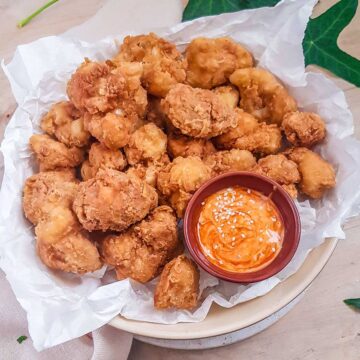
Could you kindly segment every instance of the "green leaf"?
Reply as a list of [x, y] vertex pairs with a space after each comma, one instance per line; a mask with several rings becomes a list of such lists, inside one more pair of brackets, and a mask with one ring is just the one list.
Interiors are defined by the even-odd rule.
[[344, 300], [345, 305], [346, 304], [354, 307], [360, 309], [360, 298], [356, 298], [352, 299], [348, 299]]
[[17, 342], [20, 344], [27, 339], [27, 336], [23, 335], [21, 336], [17, 339]]
[[245, 9], [250, 9], [268, 6], [273, 6], [277, 4], [280, 0], [189, 0], [189, 1], [184, 11], [182, 20], [185, 21], [194, 19], [202, 16], [217, 15], [223, 13], [234, 12]]
[[315, 64], [329, 70], [336, 75], [352, 83], [357, 86], [360, 86], [360, 61], [344, 52], [338, 47], [337, 42], [338, 37], [342, 30], [349, 24], [356, 12], [358, 4], [358, 0], [341, 0], [336, 4], [324, 13], [316, 18], [309, 21], [303, 42], [305, 60], [305, 64]]

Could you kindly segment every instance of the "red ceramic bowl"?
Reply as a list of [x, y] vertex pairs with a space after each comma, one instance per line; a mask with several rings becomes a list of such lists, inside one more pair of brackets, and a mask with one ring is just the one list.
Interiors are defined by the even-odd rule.
[[[294, 202], [285, 190], [280, 185], [268, 178], [257, 174], [246, 172], [230, 172], [211, 179], [198, 189], [188, 204], [184, 218], [184, 231], [186, 244], [190, 253], [199, 266], [209, 273], [217, 277], [228, 281], [240, 283], [251, 283], [261, 281], [270, 277], [276, 274], [284, 268], [290, 261], [294, 255], [299, 243], [301, 230], [299, 215]], [[240, 273], [232, 272], [219, 268], [208, 260], [202, 252], [198, 237], [197, 226], [201, 209], [201, 203], [210, 195], [222, 189], [236, 185], [255, 190], [267, 196], [272, 193], [271, 199], [277, 207], [282, 218], [284, 226], [284, 236], [282, 248], [276, 258], [268, 265], [264, 268], [260, 270], [248, 273]]]

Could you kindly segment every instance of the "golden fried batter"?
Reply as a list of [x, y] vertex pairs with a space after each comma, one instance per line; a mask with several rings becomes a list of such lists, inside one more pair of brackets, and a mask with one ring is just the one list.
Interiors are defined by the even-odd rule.
[[291, 97], [283, 86], [271, 73], [263, 69], [257, 68], [237, 69], [230, 77], [231, 83], [237, 86], [240, 92], [241, 101], [240, 102], [240, 107], [260, 120], [269, 123], [273, 123], [280, 126], [285, 115], [289, 112], [296, 111], [297, 107], [295, 100]]
[[101, 253], [106, 263], [115, 266], [118, 279], [131, 278], [143, 283], [148, 282], [158, 274], [159, 268], [165, 264], [169, 257], [178, 247], [180, 242], [178, 238], [177, 225], [177, 221], [173, 210], [167, 206], [160, 206], [154, 210], [142, 221], [119, 235], [109, 235], [101, 244]]
[[253, 67], [253, 59], [250, 53], [245, 48], [228, 38], [219, 38], [213, 39], [200, 37], [191, 41], [186, 50], [186, 58], [188, 63], [187, 76], [187, 83], [194, 87], [198, 87], [206, 89], [210, 89], [214, 87], [225, 83], [233, 72], [237, 69]]
[[147, 183], [157, 189], [157, 182], [158, 174], [164, 167], [170, 163], [170, 160], [167, 154], [163, 154], [163, 155], [160, 159], [152, 161], [148, 161], [146, 164], [142, 163], [135, 164], [134, 166], [130, 166], [126, 172], [127, 174], [131, 175], [136, 176]]
[[78, 182], [75, 177], [74, 172], [69, 169], [65, 170], [59, 171], [41, 172], [31, 176], [26, 180], [23, 191], [23, 208], [26, 218], [35, 225], [39, 222], [46, 219], [50, 211], [54, 208], [60, 206], [67, 207], [67, 208], [71, 206], [78, 187]]
[[89, 159], [83, 162], [81, 169], [81, 175], [83, 180], [87, 180], [96, 176], [97, 172], [102, 169], [110, 168], [112, 169], [121, 171], [126, 167], [127, 163], [126, 158], [120, 150], [112, 150], [108, 148], [100, 143], [92, 143], [89, 153]]
[[235, 111], [223, 103], [215, 93], [209, 90], [194, 88], [190, 86], [181, 84], [176, 84], [169, 92], [165, 99], [162, 100], [162, 108], [172, 124], [182, 132], [183, 134], [198, 138], [210, 138], [219, 135], [237, 126], [237, 117]]
[[160, 191], [163, 195], [168, 197], [171, 205], [176, 211], [178, 217], [182, 217], [187, 204], [193, 193], [206, 181], [211, 178], [211, 168], [204, 163], [199, 157], [191, 156], [186, 158], [180, 157], [175, 158], [172, 163], [166, 166], [163, 170], [159, 172], [157, 184]]
[[82, 149], [75, 147], [68, 147], [62, 143], [57, 141], [53, 139], [49, 136], [45, 134], [39, 135], [32, 135], [29, 141], [30, 147], [33, 152], [34, 152], [39, 163], [40, 171], [45, 171], [58, 169], [63, 168], [70, 168], [78, 166], [82, 162], [84, 158], [84, 152]]
[[55, 138], [69, 147], [74, 146], [81, 147], [85, 146], [89, 143], [90, 135], [88, 131], [84, 127], [84, 123], [79, 111], [73, 106], [73, 104], [67, 101], [63, 101], [57, 103], [52, 106], [47, 114], [41, 119], [41, 129], [48, 134], [57, 137]]
[[76, 108], [83, 112], [87, 111], [91, 114], [102, 112], [106, 112], [117, 109], [122, 112], [125, 116], [144, 116], [147, 104], [147, 97], [145, 89], [143, 89], [140, 83], [140, 78], [142, 74], [142, 67], [138, 64], [134, 64], [133, 73], [121, 67], [116, 67], [111, 63], [84, 61], [72, 76], [67, 85], [67, 93], [71, 102], [75, 105]]
[[213, 176], [225, 173], [231, 171], [246, 171], [252, 169], [256, 164], [256, 160], [250, 151], [244, 150], [233, 149], [231, 150], [219, 151], [213, 154], [208, 155], [204, 160], [205, 164], [211, 168]]
[[129, 164], [133, 165], [140, 162], [153, 161], [158, 160], [166, 153], [167, 141], [167, 137], [165, 133], [153, 123], [148, 123], [135, 131], [131, 136], [128, 144], [125, 148], [125, 153]]
[[89, 238], [88, 234], [82, 230], [74, 214], [68, 207], [59, 206], [53, 208], [48, 214], [48, 218], [37, 225], [35, 231], [37, 238], [37, 250], [40, 258], [44, 264], [53, 269], [82, 274], [88, 272], [92, 272], [100, 268], [102, 265], [98, 251], [94, 243]]
[[191, 309], [197, 306], [199, 294], [199, 270], [194, 262], [183, 255], [180, 255], [167, 264], [161, 274], [159, 282], [156, 287], [154, 297], [154, 304], [157, 309], [177, 308], [178, 309]]
[[122, 111], [116, 110], [113, 112], [109, 112], [105, 114], [100, 113], [92, 115], [88, 113], [84, 113], [84, 126], [96, 139], [110, 149], [118, 149], [128, 144], [131, 134], [135, 131], [138, 126], [139, 122], [138, 118], [133, 116], [128, 117], [124, 115]]
[[169, 155], [173, 158], [180, 157], [197, 156], [201, 158], [216, 151], [215, 147], [210, 140], [202, 139], [196, 139], [183, 135], [179, 135], [170, 132], [168, 135], [168, 141], [167, 148]]
[[150, 186], [135, 176], [129, 176], [124, 173], [111, 169], [106, 169], [97, 173], [96, 177], [81, 183], [78, 191], [74, 199], [73, 208], [80, 222], [86, 230], [90, 231], [99, 230], [105, 231], [109, 230], [120, 231], [141, 220], [157, 205], [158, 198], [155, 189]]
[[304, 147], [297, 148], [294, 148], [286, 151], [286, 155], [297, 164], [301, 176], [300, 189], [303, 193], [315, 199], [321, 198], [324, 194], [326, 190], [333, 188], [336, 184], [335, 173], [333, 166], [316, 153]]
[[283, 187], [289, 192], [291, 196], [296, 197], [297, 195], [296, 187], [291, 185], [295, 184], [300, 182], [300, 174], [297, 167], [296, 163], [286, 158], [286, 156], [282, 154], [275, 155], [270, 155], [259, 160], [258, 163], [252, 171], [268, 177], [272, 179], [281, 185], [287, 185]]
[[160, 97], [164, 97], [173, 85], [180, 83], [185, 81], [186, 73], [186, 63], [174, 45], [163, 39], [158, 37], [153, 32], [147, 35], [129, 36], [124, 39], [124, 43], [121, 45], [119, 54], [112, 60], [116, 63], [124, 61], [137, 62], [142, 62], [144, 71], [142, 78], [142, 84], [147, 89], [148, 93]]
[[284, 131], [287, 139], [291, 144], [295, 146], [299, 146], [310, 147], [318, 143], [324, 139], [326, 135], [326, 131], [325, 124], [321, 117], [315, 113], [305, 112], [301, 112], [297, 111], [286, 114], [282, 123], [282, 128]]
[[256, 118], [240, 109], [236, 109], [238, 120], [238, 124], [236, 128], [220, 136], [215, 139], [215, 144], [220, 148], [228, 149], [235, 148], [243, 150], [247, 150], [261, 155], [266, 154], [270, 154], [278, 152], [281, 146], [282, 137], [280, 128], [273, 124], [268, 125], [264, 123], [258, 123]]
[[222, 86], [214, 88], [213, 91], [220, 99], [224, 104], [230, 107], [235, 109], [238, 106], [239, 102], [239, 93], [237, 89], [233, 86], [227, 85], [229, 86]]

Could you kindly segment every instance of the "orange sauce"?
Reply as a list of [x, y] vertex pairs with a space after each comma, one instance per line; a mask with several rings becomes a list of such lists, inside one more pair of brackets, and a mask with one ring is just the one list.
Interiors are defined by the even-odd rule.
[[229, 188], [223, 189], [207, 197], [203, 203], [198, 224], [198, 236], [202, 250], [205, 255], [211, 263], [225, 270], [240, 273], [254, 272], [267, 266], [274, 260], [281, 250], [284, 233], [284, 228], [282, 219], [277, 208], [271, 199], [256, 191], [236, 186]]

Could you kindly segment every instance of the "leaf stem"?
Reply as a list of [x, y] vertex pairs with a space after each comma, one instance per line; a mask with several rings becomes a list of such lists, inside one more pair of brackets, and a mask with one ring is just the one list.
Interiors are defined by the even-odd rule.
[[47, 8], [49, 7], [58, 1], [59, 0], [51, 0], [37, 10], [29, 16], [26, 18], [22, 20], [17, 24], [18, 28], [22, 28], [23, 27], [27, 24], [35, 17]]

